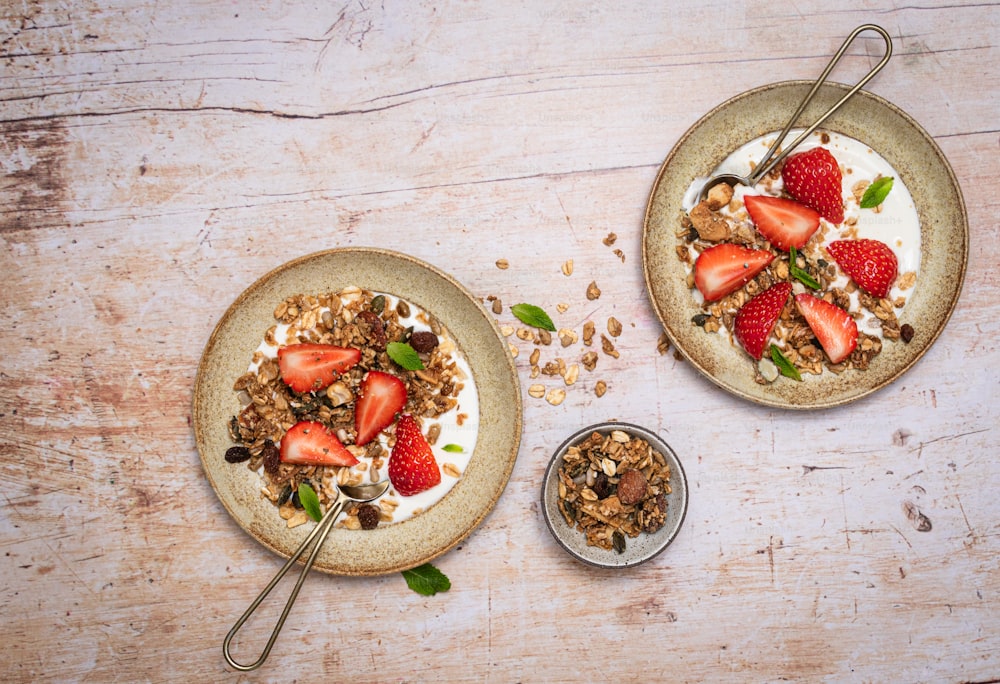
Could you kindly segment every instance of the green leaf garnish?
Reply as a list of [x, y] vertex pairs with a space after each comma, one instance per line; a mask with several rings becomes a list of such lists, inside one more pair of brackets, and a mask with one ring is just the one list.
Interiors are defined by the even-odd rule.
[[408, 343], [396, 342], [390, 342], [386, 347], [386, 352], [393, 361], [405, 370], [420, 370], [424, 369], [424, 365], [416, 351]]
[[511, 306], [511, 311], [519, 320], [528, 325], [552, 332], [556, 332], [556, 328], [552, 320], [546, 312], [539, 307], [526, 303], [522, 303]]
[[401, 573], [410, 589], [424, 596], [430, 596], [440, 592], [448, 591], [451, 586], [450, 580], [443, 573], [430, 563], [426, 563], [410, 570], [405, 570]]
[[797, 265], [797, 249], [793, 246], [790, 247], [789, 266], [789, 272], [795, 278], [811, 289], [817, 290], [821, 288], [821, 284], [806, 271]]
[[304, 509], [311, 518], [318, 522], [322, 519], [322, 514], [318, 497], [316, 493], [309, 484], [304, 482], [299, 484], [298, 491], [298, 498]]
[[797, 368], [786, 358], [776, 344], [770, 344], [770, 357], [777, 367], [781, 374], [797, 381], [801, 381], [801, 376]]
[[884, 201], [893, 187], [894, 177], [882, 177], [873, 182], [866, 190], [860, 203], [860, 207], [866, 209], [877, 207]]
[[443, 446], [442, 448], [445, 452], [454, 453], [464, 453], [464, 448], [457, 444], [452, 444], [450, 443]]

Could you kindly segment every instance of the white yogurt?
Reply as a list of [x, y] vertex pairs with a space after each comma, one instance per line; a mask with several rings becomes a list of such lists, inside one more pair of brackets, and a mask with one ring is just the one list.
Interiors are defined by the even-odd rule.
[[[463, 386], [457, 396], [457, 406], [433, 420], [441, 426], [440, 434], [432, 448], [441, 476], [441, 482], [432, 488], [411, 496], [400, 496], [391, 486], [387, 493], [373, 502], [377, 504], [383, 500], [397, 504], [393, 514], [393, 522], [400, 522], [420, 513], [441, 500], [459, 480], [443, 471], [444, 464], [451, 464], [460, 474], [466, 470], [476, 445], [479, 422], [479, 401], [470, 366], [447, 331], [442, 329], [439, 339], [439, 350], [449, 354], [459, 370]], [[260, 354], [255, 357], [277, 358], [278, 347], [301, 342], [297, 338], [289, 337], [289, 324], [277, 324], [274, 336], [275, 345], [262, 341], [257, 350]], [[430, 330], [429, 315], [408, 301], [411, 316], [398, 319], [403, 327], [413, 327], [414, 331]], [[376, 476], [372, 479], [369, 474], [369, 460], [360, 456], [359, 463], [351, 468], [364, 477], [363, 481], [377, 481], [388, 478], [388, 457]], [[395, 308], [400, 299], [385, 293], [375, 293], [385, 296], [387, 308]], [[380, 434], [378, 438], [383, 446], [388, 449], [386, 435]], [[249, 371], [255, 372], [261, 363], [250, 363]], [[341, 299], [346, 304], [351, 300], [349, 295]]]

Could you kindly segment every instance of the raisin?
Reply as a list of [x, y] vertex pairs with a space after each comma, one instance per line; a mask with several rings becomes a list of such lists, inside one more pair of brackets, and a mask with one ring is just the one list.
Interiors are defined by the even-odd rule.
[[433, 332], [427, 331], [419, 331], [413, 333], [410, 337], [409, 343], [414, 350], [420, 353], [428, 353], [438, 346], [439, 342], [438, 338]]
[[607, 475], [602, 471], [600, 471], [596, 474], [594, 483], [591, 489], [597, 495], [599, 499], [605, 499], [611, 492], [611, 487]]
[[369, 503], [365, 503], [358, 506], [357, 516], [362, 529], [368, 530], [373, 529], [378, 526], [380, 519], [380, 511], [379, 507]]
[[248, 448], [244, 446], [232, 446], [225, 453], [225, 460], [230, 463], [238, 463], [246, 461], [251, 458], [251, 454]]
[[904, 342], [909, 343], [914, 336], [915, 332], [914, 328], [909, 324], [903, 324], [900, 329], [900, 335]]
[[261, 454], [263, 458], [263, 465], [266, 472], [271, 475], [278, 475], [280, 468], [280, 452], [277, 446], [270, 440], [266, 440], [262, 449]]

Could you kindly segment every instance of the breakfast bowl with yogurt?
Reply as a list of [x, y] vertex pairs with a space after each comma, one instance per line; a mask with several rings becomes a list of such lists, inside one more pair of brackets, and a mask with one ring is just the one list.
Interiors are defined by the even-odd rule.
[[257, 541], [282, 556], [291, 556], [334, 500], [338, 486], [390, 481], [389, 491], [373, 501], [352, 503], [341, 512], [313, 567], [337, 575], [380, 575], [419, 566], [448, 551], [472, 532], [492, 509], [506, 486], [520, 446], [521, 397], [515, 366], [495, 321], [474, 296], [451, 276], [416, 258], [389, 250], [358, 247], [333, 249], [293, 259], [254, 281], [225, 311], [205, 346], [195, 383], [193, 418], [196, 441], [207, 479], [228, 515]]
[[[894, 381], [928, 350], [947, 322], [961, 289], [967, 257], [968, 230], [963, 199], [949, 164], [931, 138], [903, 111], [862, 89], [753, 186], [719, 185], [700, 198], [706, 179], [723, 173], [747, 176], [778, 136], [787, 116], [787, 103], [800, 100], [811, 83], [786, 81], [746, 92], [710, 111], [683, 136], [663, 163], [649, 198], [643, 233], [643, 270], [651, 301], [673, 345], [701, 373], [726, 391], [758, 403], [792, 409], [824, 408], [857, 400]], [[847, 86], [825, 83], [799, 120], [813, 120], [844, 95]]]

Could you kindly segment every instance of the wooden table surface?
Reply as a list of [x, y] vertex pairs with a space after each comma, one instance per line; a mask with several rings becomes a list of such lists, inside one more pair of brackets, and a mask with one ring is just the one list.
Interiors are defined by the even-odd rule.
[[[924, 1], [910, 4], [716, 2], [647, 4], [410, 2], [310, 4], [214, 1], [67, 3], [39, 0], [0, 7], [0, 226], [3, 328], [0, 332], [0, 539], [3, 681], [425, 681], [996, 681], [1000, 676], [1000, 390], [1000, 279], [999, 10], [992, 3]], [[489, 517], [458, 547], [435, 561], [453, 587], [431, 598], [415, 594], [398, 574], [368, 579], [312, 575], [268, 662], [252, 676], [230, 671], [221, 655], [224, 634], [283, 561], [244, 533], [223, 509], [203, 472], [192, 429], [192, 391], [202, 349], [224, 310], [251, 281], [295, 256], [339, 246], [383, 247], [411, 254], [451, 274], [478, 297], [570, 307], [563, 321], [620, 319], [619, 360], [607, 357], [556, 406], [530, 396], [526, 353], [517, 358], [525, 416], [521, 446], [509, 485]], [[939, 144], [961, 184], [969, 215], [970, 249], [966, 281], [954, 315], [930, 351], [893, 385], [847, 407], [811, 412], [771, 409], [726, 394], [657, 342], [661, 332], [642, 277], [641, 236], [645, 201], [660, 164], [684, 131], [713, 106], [755, 85], [815, 77], [852, 28], [871, 21], [889, 30], [896, 55], [867, 88], [910, 114]], [[625, 572], [593, 570], [565, 555], [546, 530], [538, 500], [543, 471], [554, 448], [575, 429], [610, 417], [654, 427], [682, 457], [692, 494], [686, 523], [675, 543], [653, 561]], [[881, 54], [878, 38], [858, 41], [832, 78], [851, 83]], [[271, 630], [268, 618], [250, 624], [237, 651], [247, 660]], [[591, 280], [603, 290], [596, 302], [584, 297]], [[599, 375], [609, 386], [599, 399], [592, 390]]]

